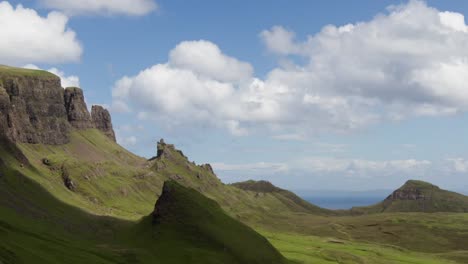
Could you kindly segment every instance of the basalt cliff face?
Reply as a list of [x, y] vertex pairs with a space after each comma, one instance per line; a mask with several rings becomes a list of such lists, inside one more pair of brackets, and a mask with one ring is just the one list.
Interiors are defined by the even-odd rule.
[[[72, 129], [81, 129], [98, 128], [107, 135], [113, 131], [109, 113], [105, 109], [96, 113], [97, 117], [92, 117], [86, 107], [82, 90], [74, 87], [65, 89], [62, 88], [60, 78], [48, 72], [40, 71], [26, 70], [2, 66], [0, 70], [0, 134], [15, 142], [37, 144], [59, 145], [69, 143], [69, 134]], [[108, 116], [104, 126], [95, 120], [101, 120], [103, 110]], [[110, 137], [115, 141], [115, 136]]]
[[98, 129], [115, 142], [117, 140], [116, 139], [112, 124], [111, 116], [108, 110], [98, 105], [94, 105], [91, 112], [92, 120], [94, 127]]
[[90, 113], [88, 111], [84, 98], [83, 92], [80, 88], [74, 87], [67, 87], [64, 92], [64, 102], [68, 120], [73, 127], [77, 129], [83, 129], [94, 128]]
[[2, 76], [0, 84], [0, 120], [2, 131], [10, 140], [26, 143], [63, 144], [68, 142], [68, 134], [71, 127], [67, 120], [67, 113], [64, 104], [64, 91], [60, 84], [60, 78], [50, 75], [38, 77], [22, 76]]

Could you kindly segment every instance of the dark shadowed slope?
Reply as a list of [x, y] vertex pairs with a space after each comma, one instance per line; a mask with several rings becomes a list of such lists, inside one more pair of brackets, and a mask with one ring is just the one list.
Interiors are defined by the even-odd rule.
[[[163, 199], [156, 208], [165, 208], [158, 213], [159, 224], [151, 221], [151, 216], [138, 223], [109, 217], [93, 215], [58, 200], [38, 184], [24, 175], [21, 171], [35, 171], [18, 148], [8, 140], [2, 138], [0, 148], [0, 263], [8, 264], [29, 263], [107, 263], [215, 263], [240, 263], [283, 263], [284, 259], [266, 240], [251, 229], [226, 215], [215, 202], [204, 197], [196, 191], [173, 184], [167, 184], [170, 191], [163, 195]], [[18, 169], [12, 169], [11, 163], [21, 163]], [[246, 246], [259, 250], [246, 250]], [[262, 260], [269, 262], [258, 262]]]
[[205, 197], [193, 189], [185, 187], [172, 180], [164, 183], [162, 195], [158, 200], [153, 214], [142, 222], [140, 228], [143, 232], [148, 229], [148, 225], [152, 224], [153, 232], [139, 237], [151, 240], [156, 240], [158, 246], [164, 259], [171, 259], [171, 263], [190, 263], [195, 254], [200, 263], [284, 263], [284, 259], [280, 254], [267, 240], [252, 229], [225, 214], [221, 208], [215, 201]]
[[468, 212], [468, 197], [457, 193], [441, 189], [439, 187], [426, 182], [414, 180], [408, 180], [403, 186], [396, 190], [383, 201], [375, 205], [364, 207], [356, 207], [351, 210], [354, 213], [368, 213], [391, 212]]

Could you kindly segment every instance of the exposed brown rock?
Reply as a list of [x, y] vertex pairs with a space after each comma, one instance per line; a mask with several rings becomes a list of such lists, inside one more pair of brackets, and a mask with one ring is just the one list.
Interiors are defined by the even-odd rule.
[[425, 200], [427, 197], [423, 194], [421, 190], [417, 188], [407, 188], [405, 189], [397, 190], [387, 197], [386, 200]]
[[112, 123], [111, 116], [108, 110], [98, 105], [93, 105], [92, 108], [91, 115], [94, 126], [115, 142], [116, 142], [115, 134]]
[[0, 133], [4, 135], [12, 141], [27, 143], [60, 144], [66, 144], [69, 140], [68, 133], [71, 127], [67, 120], [67, 115], [64, 104], [64, 92], [58, 77], [51, 74], [46, 76], [38, 76], [4, 75], [0, 76]]
[[215, 174], [213, 169], [211, 165], [209, 164], [205, 164], [201, 165], [201, 167], [202, 168], [209, 171], [210, 173]]
[[50, 73], [44, 71], [28, 70], [0, 65], [0, 134], [13, 142], [54, 145], [65, 144], [69, 142], [69, 132], [74, 128], [79, 130], [93, 128], [99, 129], [115, 142], [115, 134], [112, 126], [111, 117], [108, 111], [100, 106], [93, 106], [91, 115], [87, 109], [82, 89], [76, 87], [62, 88], [60, 78]]
[[76, 129], [88, 129], [94, 127], [91, 117], [90, 113], [88, 112], [83, 93], [82, 89], [75, 87], [67, 87], [64, 92], [64, 102], [66, 110], [69, 123]]

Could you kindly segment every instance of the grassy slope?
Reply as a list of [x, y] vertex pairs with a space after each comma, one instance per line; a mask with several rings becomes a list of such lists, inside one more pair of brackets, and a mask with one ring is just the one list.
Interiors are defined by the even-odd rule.
[[[352, 242], [361, 241], [383, 245], [395, 245], [415, 251], [431, 252], [436, 250], [447, 257], [457, 259], [462, 263], [467, 260], [465, 242], [468, 238], [467, 222], [463, 214], [446, 215], [432, 214], [428, 215], [412, 214], [389, 214], [353, 217], [330, 217], [313, 215], [297, 209], [293, 200], [273, 193], [267, 193], [263, 195], [222, 184], [207, 167], [198, 166], [190, 162], [179, 152], [170, 148], [166, 149], [168, 154], [148, 162], [144, 159], [135, 156], [121, 148], [95, 130], [74, 132], [71, 144], [63, 146], [22, 145], [21, 147], [39, 172], [23, 168], [16, 164], [16, 168], [43, 186], [56, 197], [68, 204], [74, 205], [96, 214], [115, 216], [124, 219], [136, 220], [152, 211], [155, 199], [160, 193], [164, 180], [175, 179], [182, 184], [193, 188], [215, 200], [231, 215], [252, 226], [276, 233], [297, 233], [300, 240], [303, 234], [321, 237], [332, 237]], [[77, 190], [72, 192], [64, 188], [60, 168], [64, 165], [77, 185]], [[429, 223], [446, 221], [445, 225], [435, 227], [419, 220], [427, 218]], [[52, 166], [42, 165], [43, 157], [50, 159]]]
[[[110, 140], [97, 130], [92, 129], [82, 132], [72, 132], [71, 141], [68, 145], [50, 146], [38, 144], [19, 144], [20, 148], [38, 172], [17, 167], [21, 172], [43, 186], [51, 193], [63, 202], [82, 208], [94, 214], [115, 216], [125, 219], [138, 219], [151, 212], [158, 192], [161, 188], [165, 178], [159, 177], [144, 168], [145, 160], [132, 154]], [[76, 190], [72, 192], [65, 188], [62, 177], [64, 173], [68, 174], [76, 186]], [[42, 164], [44, 159], [48, 160], [49, 165]]]
[[468, 196], [445, 190], [426, 182], [413, 180], [409, 180], [395, 192], [406, 192], [417, 193], [425, 198], [415, 200], [409, 199], [392, 199], [388, 198], [377, 204], [365, 207], [356, 207], [351, 210], [354, 214], [369, 213], [394, 212], [460, 212], [458, 213], [468, 212]]
[[21, 68], [12, 67], [3, 65], [0, 65], [0, 76], [7, 76], [30, 77], [37, 77], [41, 78], [43, 77], [47, 78], [52, 77], [57, 78], [57, 76], [49, 72], [42, 70], [36, 70]]
[[[167, 249], [164, 254], [171, 254], [169, 257], [173, 258], [178, 255], [174, 250], [180, 248], [181, 240], [189, 243], [183, 247], [196, 245], [199, 247], [211, 248], [217, 263], [279, 263], [284, 261], [282, 256], [278, 253], [276, 249], [267, 242], [267, 240], [247, 226], [226, 215], [217, 203], [210, 199], [205, 197], [198, 192], [190, 188], [184, 187], [174, 181], [169, 181], [165, 183], [163, 193], [156, 206], [157, 210], [157, 217], [155, 217], [155, 229], [153, 235]], [[173, 263], [185, 263], [189, 260], [182, 257]]]
[[[296, 201], [298, 197], [286, 191], [279, 193], [267, 193], [260, 196], [253, 192], [242, 190], [233, 186], [223, 184], [207, 166], [198, 166], [190, 161], [179, 151], [172, 146], [164, 143], [163, 150], [165, 154], [151, 161], [147, 161], [130, 153], [113, 142], [96, 130], [91, 129], [84, 131], [76, 131], [72, 133], [70, 144], [60, 146], [53, 146], [21, 144], [20, 148], [40, 174], [22, 169], [26, 175], [38, 182], [59, 199], [74, 206], [78, 206], [96, 214], [113, 216], [125, 219], [136, 220], [148, 214], [152, 211], [154, 203], [154, 197], [160, 194], [163, 182], [168, 179], [175, 179], [185, 186], [192, 187], [207, 196], [215, 200], [231, 215], [246, 222], [255, 222], [274, 217], [278, 214], [285, 214], [303, 212], [315, 212], [316, 207], [305, 202], [301, 204]], [[65, 170], [77, 187], [73, 193], [64, 187], [62, 176]], [[43, 165], [43, 159], [47, 159], [51, 165]]]
[[314, 205], [304, 200], [292, 192], [279, 188], [275, 186], [269, 182], [265, 181], [257, 181], [249, 180], [249, 181], [234, 183], [230, 185], [246, 191], [255, 193], [256, 196], [262, 196], [268, 194], [274, 195], [276, 197], [295, 211], [298, 212], [303, 212], [316, 214], [323, 215], [334, 215], [338, 214], [336, 211], [328, 210]]
[[[0, 234], [0, 263], [108, 263], [219, 263], [219, 259], [226, 263], [263, 263], [254, 260], [265, 258], [269, 259], [269, 263], [283, 263], [284, 259], [267, 241], [254, 231], [226, 215], [215, 202], [204, 197], [193, 190], [172, 184], [177, 191], [171, 193], [169, 211], [161, 215], [165, 222], [158, 226], [153, 225], [148, 216], [138, 223], [104, 216], [96, 216], [59, 201], [38, 184], [19, 172], [10, 168], [9, 164], [17, 159], [5, 153], [5, 143], [0, 148], [3, 152], [0, 158]], [[181, 219], [190, 223], [190, 228], [181, 229]], [[23, 164], [23, 169], [31, 169], [29, 164]], [[220, 246], [229, 250], [219, 251]], [[199, 240], [204, 243], [192, 243]], [[251, 250], [244, 250], [247, 245]]]
[[389, 264], [393, 263], [410, 264], [442, 264], [457, 263], [449, 259], [446, 255], [436, 254], [420, 253], [393, 246], [342, 240], [331, 238], [311, 236], [305, 236], [286, 234], [264, 232], [263, 234], [288, 258], [295, 261], [306, 264], [360, 263], [372, 263]]

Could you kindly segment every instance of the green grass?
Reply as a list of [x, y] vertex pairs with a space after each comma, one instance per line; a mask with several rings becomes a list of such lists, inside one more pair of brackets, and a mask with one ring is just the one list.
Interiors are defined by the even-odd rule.
[[341, 263], [345, 264], [364, 263], [374, 263], [389, 264], [393, 263], [422, 264], [442, 264], [457, 263], [437, 254], [424, 254], [407, 250], [399, 247], [348, 241], [332, 238], [276, 233], [263, 232], [262, 234], [289, 259], [304, 264], [326, 264]]
[[140, 228], [142, 235], [137, 237], [149, 240], [156, 238], [158, 248], [162, 248], [163, 258], [170, 259], [175, 263], [189, 263], [192, 250], [198, 247], [204, 251], [211, 250], [205, 254], [201, 251], [195, 254], [199, 263], [284, 263], [285, 261], [278, 251], [268, 243], [266, 239], [249, 227], [228, 216], [215, 201], [205, 197], [195, 190], [183, 186], [173, 181], [167, 181], [164, 186], [164, 190], [156, 206], [158, 215], [153, 220], [154, 226], [153, 233], [148, 233], [148, 226], [152, 218], [146, 218], [142, 221], [143, 227]]
[[409, 180], [395, 192], [411, 193], [420, 197], [417, 199], [400, 198], [394, 199], [388, 198], [381, 202], [375, 205], [364, 207], [358, 207], [352, 208], [351, 212], [354, 214], [391, 212], [449, 212], [468, 213], [468, 196], [453, 192], [441, 189], [439, 187], [423, 181]]
[[[39, 183], [60, 200], [71, 205], [82, 208], [93, 214], [115, 216], [124, 219], [136, 220], [150, 213], [152, 209], [165, 179], [164, 177], [158, 177], [144, 166], [146, 160], [140, 157], [135, 156], [113, 142], [97, 130], [92, 129], [85, 131], [71, 133], [71, 143], [59, 146], [20, 144], [20, 148], [25, 154], [36, 170], [29, 170], [25, 168], [20, 168], [16, 163], [16, 168], [35, 181]], [[77, 187], [73, 192], [64, 187], [62, 176], [65, 169]], [[42, 164], [44, 159], [48, 159], [49, 165]]]
[[238, 182], [230, 185], [246, 191], [255, 193], [256, 196], [270, 194], [275, 196], [285, 204], [287, 204], [291, 211], [298, 212], [303, 212], [315, 214], [328, 215], [336, 215], [340, 213], [334, 211], [321, 208], [310, 203], [304, 200], [295, 194], [291, 192], [277, 187], [267, 181], [258, 181], [248, 180], [250, 181]]
[[[158, 158], [150, 161], [132, 154], [110, 140], [97, 130], [72, 131], [70, 144], [55, 146], [36, 144], [18, 144], [21, 149], [36, 170], [21, 169], [17, 161], [13, 166], [35, 181], [39, 183], [61, 201], [84, 209], [91, 213], [102, 215], [107, 215], [129, 220], [137, 220], [151, 212], [165, 180], [175, 179], [183, 185], [197, 190], [206, 196], [215, 200], [232, 216], [243, 221], [259, 221], [264, 218], [272, 218], [276, 213], [321, 211], [321, 209], [309, 204], [293, 194], [287, 191], [259, 194], [255, 192], [242, 190], [233, 186], [223, 184], [206, 166], [199, 166], [191, 162], [179, 151], [167, 143], [162, 148], [165, 154]], [[62, 176], [63, 172], [63, 167], [77, 186], [73, 193], [64, 187]], [[43, 165], [43, 158], [48, 160], [50, 165]]]
[[[0, 263], [8, 264], [29, 263], [104, 263], [221, 263], [266, 263], [261, 260], [266, 260], [270, 263], [284, 263], [285, 259], [262, 236], [243, 224], [226, 215], [216, 203], [193, 190], [170, 182], [171, 192], [165, 196], [169, 202], [166, 206], [167, 210], [160, 216], [160, 223], [155, 225], [149, 216], [140, 221], [126, 221], [115, 218], [93, 215], [58, 200], [38, 184], [19, 172], [2, 166], [0, 172]], [[0, 160], [4, 163], [5, 159], [3, 154]]]
[[[323, 217], [304, 214], [298, 215], [280, 215], [270, 222], [253, 223], [259, 229], [274, 233], [289, 233], [321, 237], [334, 238], [341, 240], [360, 242], [381, 245], [390, 245], [421, 253], [441, 253], [468, 252], [468, 214], [453, 213], [449, 214], [445, 213], [385, 213], [356, 216]], [[467, 262], [466, 255], [461, 255]]]
[[58, 78], [57, 76], [49, 72], [42, 70], [37, 70], [21, 68], [6, 66], [4, 65], [0, 65], [0, 77], [33, 77], [48, 78], [52, 77], [54, 78]]
[[[142, 263], [158, 254], [171, 253], [170, 248], [187, 248], [187, 251], [179, 252], [184, 262], [189, 262], [194, 255], [204, 255], [208, 259], [215, 259], [220, 256], [213, 252], [213, 245], [208, 243], [201, 248], [193, 247], [200, 241], [185, 240], [184, 234], [169, 232], [165, 240], [169, 241], [169, 236], [180, 235], [168, 244], [162, 243], [157, 246], [163, 250], [156, 253], [144, 247], [152, 237], [145, 237], [142, 242], [131, 234], [138, 233], [140, 237], [155, 234], [142, 227], [150, 224], [147, 220], [134, 227], [125, 227], [127, 222], [133, 223], [151, 213], [165, 180], [172, 179], [184, 186], [189, 187], [216, 201], [228, 215], [260, 230], [265, 230], [271, 234], [299, 234], [298, 239], [310, 239], [317, 247], [323, 242], [328, 257], [335, 255], [345, 259], [363, 259], [369, 262], [368, 256], [354, 255], [352, 247], [368, 248], [373, 252], [380, 252], [389, 258], [403, 249], [405, 258], [425, 259], [426, 254], [465, 263], [467, 262], [468, 214], [425, 213], [391, 213], [354, 216], [346, 216], [341, 212], [324, 213], [320, 211], [306, 210], [307, 206], [292, 193], [275, 187], [271, 190], [244, 190], [234, 186], [224, 184], [205, 166], [199, 166], [191, 162], [171, 145], [162, 147], [165, 154], [150, 161], [132, 154], [110, 140], [96, 129], [82, 131], [73, 131], [70, 144], [58, 146], [19, 144], [21, 152], [0, 147], [0, 155], [11, 169], [19, 171], [32, 184], [38, 184], [51, 198], [58, 200], [50, 204], [44, 202], [43, 208], [51, 208], [59, 215], [67, 213], [70, 208], [80, 208], [85, 216], [73, 216], [81, 222], [96, 222], [97, 226], [103, 225], [108, 234], [75, 242], [78, 254], [92, 254], [84, 249], [99, 247], [98, 252], [111, 259], [136, 258]], [[43, 236], [50, 234], [58, 239], [76, 241], [69, 232], [61, 231], [53, 232], [48, 230], [34, 235]], [[75, 191], [70, 191], [64, 186], [62, 176], [64, 167], [77, 186]], [[116, 234], [112, 224], [102, 220], [93, 219], [98, 216], [113, 216], [117, 224], [125, 226]], [[332, 243], [333, 247], [319, 239], [334, 239], [347, 242], [348, 248]], [[280, 242], [273, 239], [273, 244], [293, 259], [300, 260], [286, 251]], [[38, 193], [34, 189], [26, 190], [17, 197], [26, 197], [31, 193]], [[7, 244], [2, 254], [8, 256], [13, 245]], [[38, 242], [28, 248], [42, 249], [43, 245]], [[20, 165], [26, 157], [32, 166]], [[19, 229], [30, 232], [29, 223]], [[21, 189], [22, 179], [12, 188]], [[56, 252], [63, 252], [66, 247], [61, 251], [58, 244]], [[45, 157], [50, 164], [42, 164]], [[12, 152], [18, 152], [16, 157], [11, 156]], [[32, 255], [47, 254], [41, 251]], [[60, 217], [53, 221], [63, 222]], [[13, 238], [19, 241], [27, 238]], [[9, 182], [15, 177], [7, 177]], [[48, 213], [46, 218], [56, 213]], [[42, 198], [33, 195], [38, 201]], [[85, 233], [94, 232], [85, 229]]]

